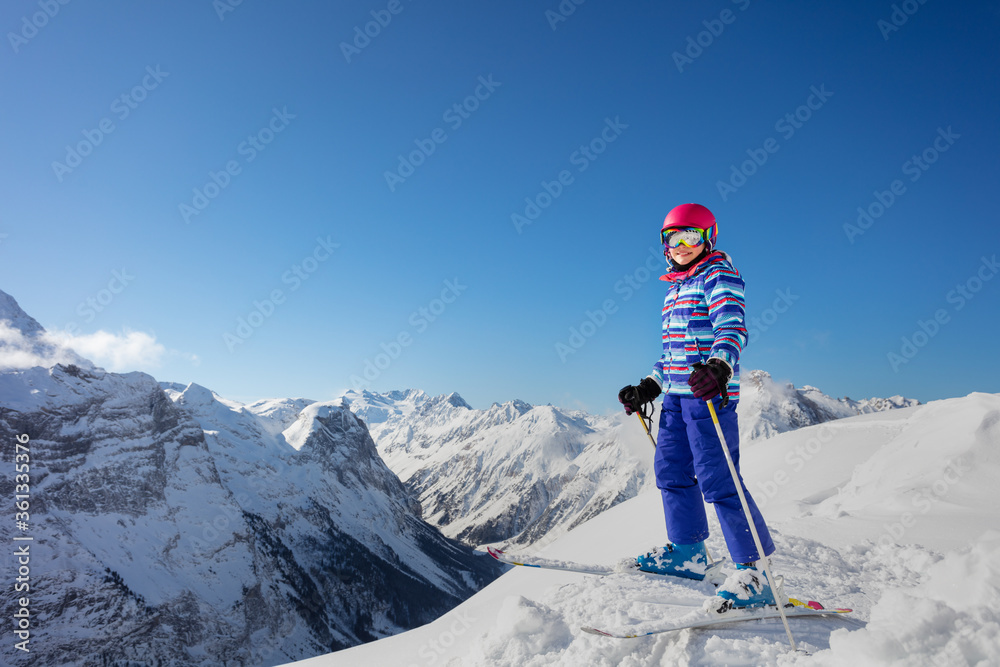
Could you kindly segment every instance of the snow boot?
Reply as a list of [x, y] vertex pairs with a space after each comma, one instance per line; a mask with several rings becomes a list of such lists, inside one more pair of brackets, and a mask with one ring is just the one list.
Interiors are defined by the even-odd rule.
[[[736, 571], [727, 578], [724, 584], [719, 587], [716, 593], [717, 599], [713, 605], [719, 613], [735, 608], [747, 608], [767, 606], [776, 606], [774, 594], [763, 569], [758, 570], [755, 563], [739, 563]], [[778, 587], [780, 592], [781, 582], [778, 578]]]
[[707, 552], [704, 541], [693, 544], [682, 545], [669, 543], [663, 547], [658, 547], [636, 558], [633, 566], [641, 571], [655, 574], [676, 576], [698, 580], [703, 580], [708, 566]]

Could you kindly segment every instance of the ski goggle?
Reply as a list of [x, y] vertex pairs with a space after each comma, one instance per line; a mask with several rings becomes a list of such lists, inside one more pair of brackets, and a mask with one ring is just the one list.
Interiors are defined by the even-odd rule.
[[705, 239], [703, 230], [696, 228], [675, 228], [671, 229], [666, 229], [661, 232], [661, 239], [663, 244], [669, 248], [675, 248], [682, 245], [692, 248], [700, 245], [704, 243]]

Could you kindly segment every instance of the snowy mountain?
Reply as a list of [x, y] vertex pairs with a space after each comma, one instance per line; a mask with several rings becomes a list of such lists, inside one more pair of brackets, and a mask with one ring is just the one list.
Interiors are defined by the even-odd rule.
[[[339, 401], [365, 421], [386, 464], [403, 480], [422, 505], [425, 518], [448, 535], [472, 545], [495, 543], [524, 546], [553, 539], [582, 522], [638, 494], [643, 487], [655, 484], [649, 470], [653, 447], [637, 419], [620, 414], [606, 418], [549, 406], [534, 406], [515, 400], [479, 411], [472, 408], [457, 394], [431, 397], [421, 391], [411, 390], [384, 393], [348, 392]], [[775, 383], [765, 371], [746, 372], [740, 409], [742, 442], [770, 437], [779, 433], [848, 416], [914, 405], [916, 401], [899, 397], [858, 401], [831, 398], [813, 387], [796, 388]], [[659, 414], [654, 415], [654, 436]]]
[[544, 538], [548, 540], [632, 496], [647, 482], [647, 460], [653, 448], [635, 418], [603, 417], [547, 406], [532, 406], [519, 400], [493, 405], [485, 410], [474, 410], [456, 394], [434, 397], [414, 390], [381, 394], [348, 392], [339, 401], [366, 421], [386, 464], [403, 480], [422, 505], [424, 518], [450, 536], [473, 545], [491, 543], [530, 544]]
[[91, 363], [52, 339], [37, 321], [21, 309], [13, 297], [0, 290], [0, 359], [0, 371], [38, 366], [50, 367], [58, 363], [70, 364], [89, 369], [93, 367]]
[[[742, 456], [743, 475], [762, 507], [776, 542], [773, 570], [784, 577], [787, 594], [855, 610], [850, 616], [827, 619], [789, 619], [791, 629], [801, 652], [792, 654], [780, 619], [626, 640], [599, 638], [579, 631], [582, 624], [640, 632], [673, 617], [700, 617], [704, 600], [715, 593], [708, 584], [621, 574], [604, 577], [517, 567], [434, 623], [387, 639], [298, 663], [297, 667], [335, 667], [368, 664], [420, 664], [458, 664], [470, 666], [631, 665], [1000, 665], [1000, 485], [1000, 394], [977, 394], [896, 410], [866, 414], [807, 427], [755, 442]], [[651, 488], [578, 527], [538, 552], [547, 557], [609, 565], [664, 541], [659, 493]], [[711, 553], [724, 556], [726, 549], [712, 511]]]
[[775, 382], [769, 373], [759, 370], [741, 372], [741, 398], [739, 408], [741, 441], [745, 442], [766, 438], [795, 429], [846, 417], [918, 405], [918, 400], [900, 397], [862, 399], [858, 401], [847, 398], [835, 399], [808, 385], [797, 389], [792, 384], [780, 384]]
[[[440, 616], [497, 576], [502, 569], [490, 559], [446, 538], [419, 517], [419, 507], [397, 477], [384, 465], [364, 424], [349, 411], [334, 404], [288, 398], [245, 405], [224, 400], [199, 385], [160, 384], [144, 373], [113, 374], [98, 368], [67, 365], [17, 367], [44, 332], [9, 297], [0, 293], [6, 336], [0, 343], [0, 358], [8, 362], [0, 376], [0, 432], [3, 466], [14, 472], [16, 453], [21, 479], [7, 472], [0, 479], [3, 497], [27, 496], [26, 523], [4, 522], [4, 539], [28, 553], [8, 549], [4, 567], [10, 581], [26, 570], [26, 606], [17, 595], [0, 599], [0, 613], [10, 620], [24, 608], [31, 619], [28, 649], [32, 665], [166, 664], [175, 665], [271, 665], [342, 648], [418, 626]], [[0, 652], [1, 664], [28, 664], [9, 640]], [[18, 438], [28, 441], [21, 452], [13, 447]]]

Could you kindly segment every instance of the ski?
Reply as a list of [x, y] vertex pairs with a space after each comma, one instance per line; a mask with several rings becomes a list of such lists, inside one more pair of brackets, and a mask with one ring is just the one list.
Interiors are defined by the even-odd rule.
[[[710, 626], [772, 618], [780, 618], [780, 613], [777, 607], [769, 606], [765, 608], [743, 609], [734, 609], [721, 613], [691, 621], [677, 621], [650, 631], [639, 633], [618, 633], [585, 626], [581, 628], [584, 632], [604, 637], [623, 639], [638, 638], [687, 629], [701, 628]], [[833, 616], [852, 612], [852, 610], [843, 608], [831, 609], [824, 608], [819, 602], [813, 601], [804, 602], [790, 597], [784, 611], [787, 617], [816, 616]]]
[[[702, 581], [694, 579], [672, 575], [664, 575], [646, 572], [637, 569], [619, 568], [610, 566], [594, 565], [548, 559], [535, 556], [518, 555], [516, 558], [499, 549], [487, 546], [487, 552], [495, 559], [501, 562], [512, 565], [573, 572], [602, 576], [606, 576], [614, 574], [634, 574], [652, 577], [668, 577], [692, 581]], [[707, 567], [704, 580], [717, 585], [724, 581], [725, 577], [721, 569], [727, 559], [719, 559]]]

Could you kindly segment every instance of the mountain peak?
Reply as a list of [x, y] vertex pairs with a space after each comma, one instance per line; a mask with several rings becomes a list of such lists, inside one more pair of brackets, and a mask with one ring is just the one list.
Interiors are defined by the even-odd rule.
[[0, 289], [0, 321], [6, 321], [10, 322], [10, 326], [19, 331], [26, 336], [36, 336], [45, 332], [44, 327], [22, 309], [14, 298]]
[[24, 311], [13, 297], [0, 290], [0, 369], [22, 369], [34, 367], [51, 368], [59, 364], [72, 365], [89, 369], [94, 368], [93, 364], [77, 354], [58, 340], [49, 335], [41, 324]]
[[183, 403], [189, 405], [207, 405], [215, 402], [216, 398], [214, 392], [196, 383], [191, 382], [183, 391], [180, 398]]
[[455, 407], [460, 407], [470, 409], [472, 409], [470, 405], [456, 392], [453, 392], [445, 397], [445, 401]]
[[430, 398], [425, 401], [428, 407], [445, 404], [458, 408], [472, 409], [462, 397], [457, 392], [452, 392], [452, 393], [445, 395], [444, 394]]
[[405, 390], [393, 390], [386, 393], [382, 396], [391, 400], [398, 401], [408, 400], [412, 399], [416, 401], [428, 398], [425, 392], [419, 389], [407, 389]]
[[512, 412], [521, 415], [531, 410], [534, 406], [520, 399], [513, 399], [503, 403], [495, 402], [490, 406], [490, 411], [501, 412]]

